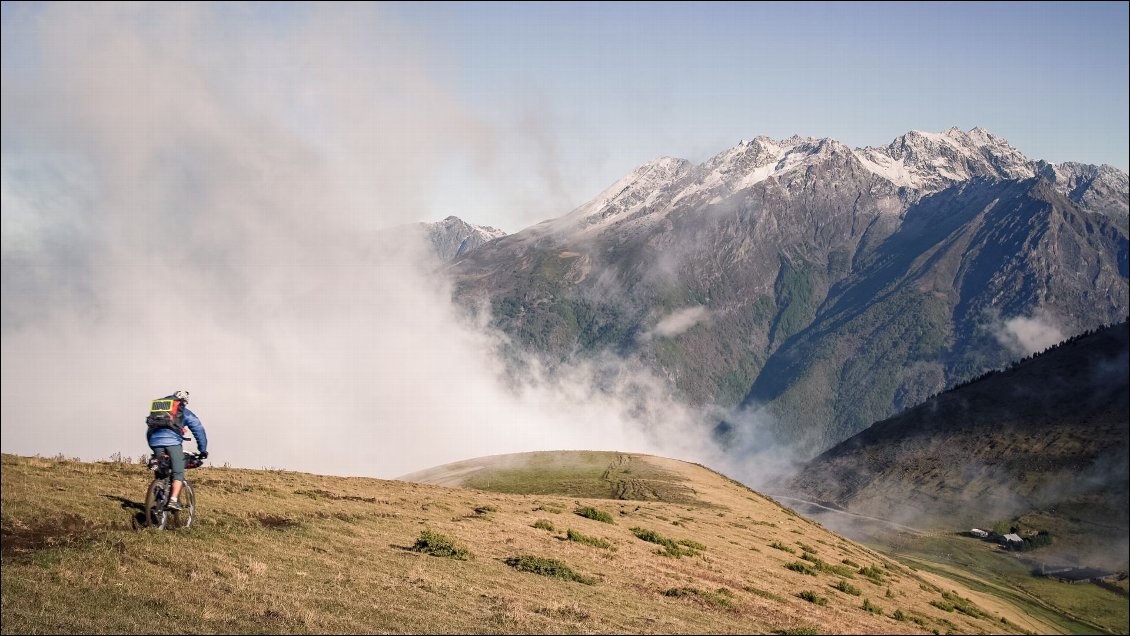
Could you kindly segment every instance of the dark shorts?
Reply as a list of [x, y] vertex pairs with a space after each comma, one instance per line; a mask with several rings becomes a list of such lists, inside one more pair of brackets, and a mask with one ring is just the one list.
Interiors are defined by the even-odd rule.
[[163, 452], [167, 452], [171, 459], [172, 479], [177, 480], [184, 481], [185, 477], [185, 461], [183, 449], [183, 445], [179, 444], [174, 446], [169, 446], [151, 447], [154, 454], [160, 454]]

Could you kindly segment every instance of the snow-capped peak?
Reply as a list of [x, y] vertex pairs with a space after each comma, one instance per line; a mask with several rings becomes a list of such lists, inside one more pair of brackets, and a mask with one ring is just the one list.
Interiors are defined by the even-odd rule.
[[688, 175], [695, 167], [688, 160], [664, 156], [650, 161], [636, 168], [606, 189], [591, 201], [579, 207], [552, 224], [555, 230], [591, 225], [628, 216], [656, 202], [675, 183]]
[[635, 191], [649, 188], [677, 177], [692, 167], [691, 163], [686, 160], [665, 156], [646, 162], [616, 182], [599, 195], [594, 201], [602, 206], [624, 197]]
[[936, 133], [913, 130], [897, 138], [885, 147], [868, 147], [856, 149], [855, 153], [866, 168], [897, 185], [927, 193], [942, 189], [956, 182], [976, 177], [1004, 178], [1013, 179], [1035, 176], [1035, 164], [1006, 141], [979, 127], [966, 131], [953, 127], [942, 133]]
[[795, 135], [787, 139], [776, 140], [760, 135], [751, 141], [744, 140], [735, 147], [727, 150], [703, 163], [697, 170], [697, 180], [671, 200], [673, 204], [704, 193], [711, 194], [710, 200], [715, 200], [725, 195], [751, 186], [770, 177], [794, 169], [809, 155], [820, 141], [812, 138], [803, 138]]
[[[763, 136], [741, 139], [738, 144], [696, 166], [683, 159], [660, 157], [635, 168], [592, 200], [565, 216], [547, 223], [552, 231], [593, 233], [612, 226], [627, 228], [655, 222], [677, 208], [695, 208], [715, 204], [768, 179], [793, 175], [810, 166], [835, 160], [834, 165], [855, 164], [905, 191], [900, 196], [916, 198], [973, 178], [1024, 179], [1046, 173], [1044, 166], [1027, 158], [1004, 139], [978, 126], [967, 131], [954, 126], [942, 133], [911, 130], [882, 147], [849, 148], [835, 139], [794, 136], [781, 140]], [[1066, 164], [1051, 176], [1056, 188], [1066, 193], [1069, 184], [1085, 183], [1087, 191], [1100, 189], [1125, 192], [1126, 174], [1120, 171]]]

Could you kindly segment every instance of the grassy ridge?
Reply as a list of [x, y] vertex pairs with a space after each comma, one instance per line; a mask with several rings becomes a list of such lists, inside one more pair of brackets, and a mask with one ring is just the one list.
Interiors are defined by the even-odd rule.
[[[94, 463], [4, 455], [2, 473], [2, 633], [151, 633], [162, 630], [208, 633], [760, 633], [791, 630], [844, 633], [1017, 633], [1048, 628], [984, 594], [926, 573], [916, 573], [869, 549], [846, 540], [705, 469], [681, 462], [633, 456], [633, 460], [675, 473], [692, 485], [705, 505], [642, 501], [610, 506], [609, 501], [552, 495], [509, 495], [404, 482], [275, 471], [206, 468], [190, 471], [197, 491], [199, 518], [192, 530], [165, 533], [131, 527], [149, 476], [142, 466], [112, 462]], [[853, 562], [882, 569], [891, 598], [867, 590], [883, 616], [861, 608], [859, 600], [829, 588], [841, 578], [834, 573], [799, 574], [784, 568], [794, 556], [762, 547], [774, 542], [808, 546], [829, 563]], [[693, 537], [695, 555], [676, 559], [656, 553], [656, 545], [632, 534], [635, 526], [677, 539]], [[975, 604], [985, 616], [952, 615], [930, 604], [951, 591]], [[571, 513], [585, 507], [610, 510], [617, 523], [609, 524]], [[827, 589], [828, 605], [818, 607], [796, 595], [807, 589]], [[896, 612], [922, 620], [921, 625], [890, 618]], [[577, 538], [596, 538], [616, 547], [608, 550]], [[541, 519], [562, 529], [560, 533], [533, 526]]]
[[[647, 462], [635, 460], [632, 456], [608, 451], [574, 451], [569, 453], [536, 452], [487, 457], [450, 464], [404, 477], [405, 480], [444, 485], [457, 485], [500, 493], [519, 494], [549, 494], [591, 498], [646, 501], [652, 500], [705, 506], [709, 504], [696, 496], [685, 477]], [[461, 475], [450, 479], [451, 474]]]

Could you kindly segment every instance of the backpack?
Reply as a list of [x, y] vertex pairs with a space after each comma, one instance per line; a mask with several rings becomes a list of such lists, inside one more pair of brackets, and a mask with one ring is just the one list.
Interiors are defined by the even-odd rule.
[[150, 412], [146, 419], [147, 425], [150, 433], [158, 429], [167, 428], [181, 435], [183, 428], [184, 412], [185, 408], [183, 401], [171, 396], [152, 400]]

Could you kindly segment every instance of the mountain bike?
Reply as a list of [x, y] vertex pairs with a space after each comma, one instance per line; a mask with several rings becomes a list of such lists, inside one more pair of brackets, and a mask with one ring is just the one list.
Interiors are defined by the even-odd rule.
[[[148, 463], [148, 469], [154, 472], [154, 477], [148, 489], [145, 501], [145, 525], [162, 530], [171, 529], [190, 528], [195, 519], [195, 494], [187, 478], [183, 481], [178, 500], [182, 509], [178, 511], [166, 508], [173, 486], [171, 460], [167, 452], [152, 455]], [[197, 453], [184, 452], [186, 470], [199, 467], [205, 462]]]

